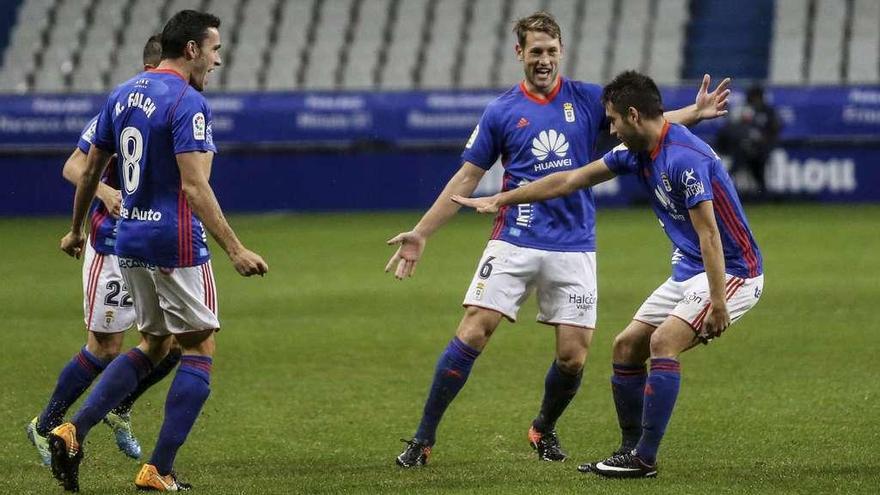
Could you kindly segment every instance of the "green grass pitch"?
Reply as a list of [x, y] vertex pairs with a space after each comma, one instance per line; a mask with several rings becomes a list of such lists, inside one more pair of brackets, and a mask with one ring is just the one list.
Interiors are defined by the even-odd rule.
[[[203, 494], [338, 493], [575, 493], [610, 494], [879, 493], [880, 478], [880, 381], [877, 377], [880, 213], [878, 206], [771, 206], [747, 208], [765, 258], [766, 284], [762, 302], [720, 340], [683, 355], [681, 396], [660, 452], [660, 475], [656, 480], [614, 481], [577, 473], [576, 464], [606, 456], [619, 440], [609, 386], [611, 341], [644, 298], [668, 276], [669, 246], [650, 210], [601, 210], [598, 218], [600, 317], [581, 392], [557, 426], [571, 462], [555, 464], [537, 462], [526, 442], [526, 430], [540, 403], [544, 374], [553, 357], [553, 331], [534, 322], [534, 301], [522, 308], [519, 324], [502, 324], [440, 428], [431, 465], [417, 470], [399, 470], [392, 460], [416, 427], [437, 356], [453, 333], [461, 315], [460, 302], [485, 243], [492, 219], [469, 214], [459, 216], [431, 240], [415, 278], [400, 283], [381, 271], [391, 251], [383, 241], [414, 223], [418, 213], [232, 216], [231, 222], [247, 245], [265, 256], [272, 271], [264, 278], [238, 278], [223, 254], [214, 249], [223, 330], [219, 337], [210, 399], [176, 462], [177, 471]], [[0, 368], [0, 493], [61, 493], [25, 437], [25, 425], [44, 406], [60, 369], [82, 343], [80, 263], [64, 256], [57, 247], [67, 219], [0, 219], [3, 256], [0, 265]], [[117, 453], [108, 428], [98, 424], [89, 437], [80, 476], [83, 494], [131, 493], [138, 464]], [[148, 392], [134, 408], [134, 425], [149, 455], [161, 422], [168, 379]]]

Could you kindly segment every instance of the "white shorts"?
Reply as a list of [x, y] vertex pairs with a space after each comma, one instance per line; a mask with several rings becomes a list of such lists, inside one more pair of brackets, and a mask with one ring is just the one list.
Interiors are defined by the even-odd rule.
[[528, 296], [532, 288], [536, 289], [539, 311], [536, 321], [552, 325], [562, 324], [594, 329], [596, 322], [597, 289], [595, 252], [557, 252], [521, 247], [499, 240], [491, 240], [484, 251], [473, 279], [463, 302], [464, 306], [481, 307], [499, 312], [511, 321], [516, 321], [517, 312]]
[[138, 331], [159, 336], [220, 328], [217, 314], [217, 295], [210, 261], [199, 266], [175, 268], [164, 268], [128, 258], [118, 258], [122, 275], [128, 286], [136, 307]]
[[[637, 311], [633, 319], [658, 328], [669, 315], [680, 318], [689, 324], [696, 333], [701, 333], [703, 321], [708, 311], [710, 299], [708, 279], [705, 273], [701, 273], [685, 281], [677, 282], [670, 278], [651, 294]], [[726, 285], [727, 307], [732, 322], [736, 321], [757, 304], [763, 289], [763, 275], [753, 278], [745, 279], [726, 274]]]
[[104, 333], [117, 333], [125, 331], [135, 323], [135, 311], [127, 287], [122, 278], [116, 256], [111, 254], [106, 255], [96, 252], [90, 243], [91, 239], [87, 239], [85, 243], [85, 249], [82, 274], [84, 296], [83, 300], [84, 322], [89, 331]]

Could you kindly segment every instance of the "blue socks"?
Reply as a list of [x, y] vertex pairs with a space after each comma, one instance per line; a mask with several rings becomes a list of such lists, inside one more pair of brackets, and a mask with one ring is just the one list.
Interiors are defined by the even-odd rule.
[[108, 363], [99, 359], [88, 351], [84, 346], [61, 371], [55, 388], [47, 406], [40, 414], [37, 424], [37, 432], [43, 436], [63, 422], [63, 418], [69, 408], [88, 388], [94, 380], [106, 367]]
[[547, 373], [545, 380], [545, 391], [539, 415], [532, 423], [536, 430], [542, 433], [551, 432], [555, 427], [556, 422], [576, 394], [580, 386], [583, 373], [583, 369], [573, 376], [560, 369], [555, 359]]
[[611, 378], [612, 392], [622, 436], [620, 450], [629, 451], [635, 448], [642, 434], [642, 420], [644, 393], [647, 376], [646, 366], [642, 365], [613, 364], [613, 374]]
[[134, 348], [126, 353], [119, 356], [108, 365], [101, 381], [96, 385], [72, 420], [77, 429], [77, 440], [81, 443], [91, 428], [103, 419], [106, 414], [137, 388], [139, 381], [149, 374], [153, 367], [148, 357], [139, 348]]
[[165, 405], [165, 415], [157, 443], [149, 463], [155, 465], [160, 475], [166, 475], [171, 472], [176, 453], [186, 439], [210, 392], [210, 378], [212, 366], [212, 358], [205, 356], [185, 355], [180, 358], [180, 365], [168, 393]]
[[160, 381], [168, 375], [180, 361], [181, 353], [179, 349], [173, 348], [165, 358], [156, 365], [150, 373], [139, 382], [137, 388], [130, 394], [117, 406], [113, 410], [114, 413], [124, 415], [129, 413], [135, 401], [149, 388]]
[[643, 432], [636, 449], [639, 458], [649, 464], [654, 464], [659, 446], [671, 416], [678, 395], [680, 384], [680, 365], [677, 360], [669, 358], [655, 358], [650, 361], [651, 368], [644, 393]]
[[454, 337], [441, 355], [436, 365], [434, 377], [424, 409], [423, 416], [415, 435], [416, 440], [428, 445], [434, 445], [436, 438], [436, 431], [443, 414], [449, 405], [464, 385], [474, 363], [480, 352], [463, 343], [458, 337]]

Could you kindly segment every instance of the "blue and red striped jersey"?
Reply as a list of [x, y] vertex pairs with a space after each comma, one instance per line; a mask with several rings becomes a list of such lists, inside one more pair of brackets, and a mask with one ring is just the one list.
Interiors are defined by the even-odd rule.
[[[602, 88], [597, 85], [560, 78], [553, 92], [545, 99], [540, 99], [529, 93], [523, 83], [507, 91], [487, 106], [462, 155], [463, 160], [488, 170], [500, 156], [504, 171], [502, 190], [514, 189], [552, 173], [582, 167], [597, 157], [596, 145], [597, 137], [605, 125], [605, 112], [600, 100]], [[491, 237], [520, 246], [551, 251], [595, 251], [595, 203], [592, 191], [586, 188], [568, 196], [531, 204], [510, 205], [501, 209], [496, 218]]]
[[727, 273], [742, 278], [753, 278], [763, 273], [762, 255], [753, 236], [733, 183], [718, 156], [710, 146], [694, 135], [684, 126], [666, 122], [658, 146], [649, 152], [631, 152], [622, 144], [604, 155], [604, 162], [616, 175], [636, 174], [640, 182], [649, 192], [654, 210], [674, 248], [672, 259], [674, 281], [684, 281], [704, 271], [699, 240], [688, 213], [689, 209], [704, 201], [712, 201], [722, 243]]
[[[113, 217], [100, 200], [96, 199], [92, 204], [89, 212], [90, 234], [89, 239], [92, 246], [95, 251], [102, 254], [114, 254], [116, 239], [116, 227], [117, 219]], [[95, 116], [82, 131], [77, 144], [78, 149], [87, 155], [93, 140], [97, 123], [97, 116]], [[120, 189], [117, 173], [115, 169], [115, 163], [112, 159], [100, 181], [115, 189]]]
[[216, 152], [212, 137], [212, 114], [205, 98], [178, 73], [170, 70], [152, 70], [140, 74], [120, 85], [112, 92], [99, 116], [93, 143], [97, 148], [117, 153], [117, 168], [122, 187], [123, 205], [117, 229], [116, 254], [164, 267], [183, 267], [203, 264], [210, 258], [204, 229], [200, 221], [193, 213], [182, 191], [180, 173], [176, 159], [177, 154], [189, 152]]

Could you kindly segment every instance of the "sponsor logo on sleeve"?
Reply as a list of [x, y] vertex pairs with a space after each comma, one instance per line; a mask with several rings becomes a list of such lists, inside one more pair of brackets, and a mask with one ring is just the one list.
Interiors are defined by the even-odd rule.
[[685, 193], [687, 198], [699, 195], [705, 193], [705, 188], [702, 182], [696, 178], [694, 168], [684, 171], [681, 179], [682, 183], [685, 187]]
[[213, 140], [212, 122], [208, 122], [206, 127], [205, 140], [208, 145], [212, 146], [214, 145]]
[[96, 133], [97, 119], [94, 119], [84, 133], [82, 134], [81, 138], [90, 144], [92, 144]]
[[199, 112], [194, 115], [192, 119], [193, 137], [196, 140], [202, 141], [206, 140], [206, 124], [204, 114], [201, 112]]

